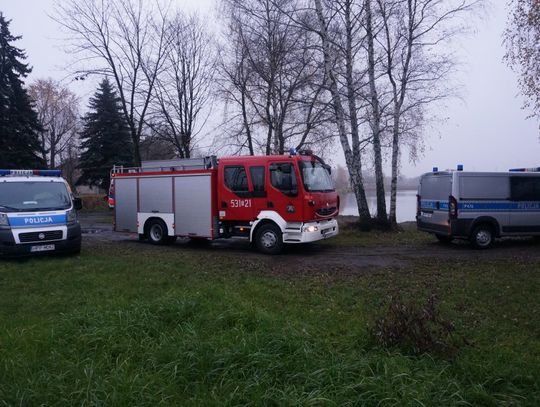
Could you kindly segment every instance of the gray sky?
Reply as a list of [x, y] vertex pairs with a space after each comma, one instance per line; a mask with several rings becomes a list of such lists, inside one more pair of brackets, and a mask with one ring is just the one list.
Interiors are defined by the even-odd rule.
[[[409, 163], [407, 155], [403, 156], [402, 171], [405, 176], [416, 176], [437, 166], [441, 169], [455, 168], [456, 164], [464, 164], [466, 170], [505, 171], [513, 167], [527, 167], [540, 166], [540, 147], [538, 123], [535, 119], [526, 119], [528, 113], [521, 110], [522, 98], [518, 96], [517, 77], [502, 61], [504, 51], [501, 37], [506, 21], [505, 1], [493, 0], [486, 18], [477, 22], [476, 33], [462, 39], [459, 44], [459, 53], [462, 59], [463, 67], [455, 77], [457, 83], [463, 87], [462, 100], [450, 100], [440, 116], [447, 119], [435, 124], [425, 138], [426, 149], [417, 163]], [[92, 83], [71, 81], [65, 69], [71, 58], [62, 51], [62, 34], [57, 24], [47, 16], [52, 10], [53, 0], [0, 0], [0, 9], [8, 19], [12, 19], [11, 34], [24, 36], [17, 45], [26, 50], [30, 64], [35, 68], [29, 79], [48, 77], [65, 81], [75, 93], [81, 95], [85, 106], [87, 97], [95, 90]], [[185, 10], [213, 11], [214, 0], [176, 0]], [[340, 146], [336, 143], [334, 159], [335, 164], [343, 162]]]

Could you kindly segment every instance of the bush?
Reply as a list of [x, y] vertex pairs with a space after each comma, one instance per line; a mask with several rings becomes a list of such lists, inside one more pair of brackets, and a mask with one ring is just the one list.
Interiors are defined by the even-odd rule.
[[92, 212], [97, 211], [109, 211], [108, 202], [105, 198], [105, 194], [95, 194], [93, 195], [81, 195], [80, 197], [82, 201], [83, 211], [88, 211]]
[[406, 352], [415, 354], [432, 353], [448, 356], [453, 356], [458, 351], [460, 344], [464, 343], [463, 338], [457, 338], [454, 323], [442, 316], [435, 295], [430, 295], [424, 305], [411, 301], [406, 303], [399, 294], [388, 298], [384, 314], [375, 321], [372, 331], [377, 343], [385, 347], [397, 347]]

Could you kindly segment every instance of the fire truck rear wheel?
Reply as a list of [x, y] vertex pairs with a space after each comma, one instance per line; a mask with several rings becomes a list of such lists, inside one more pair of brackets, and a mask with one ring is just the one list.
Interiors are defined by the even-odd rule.
[[255, 243], [259, 251], [266, 254], [279, 254], [283, 250], [283, 246], [282, 233], [278, 226], [269, 223], [263, 225], [258, 228], [256, 232]]
[[152, 219], [147, 223], [146, 228], [146, 235], [150, 243], [157, 245], [164, 245], [170, 242], [167, 228], [166, 224], [160, 219]]

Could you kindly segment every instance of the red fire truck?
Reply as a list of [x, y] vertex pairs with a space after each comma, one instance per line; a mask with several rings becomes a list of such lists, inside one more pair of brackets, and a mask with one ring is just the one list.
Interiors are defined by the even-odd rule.
[[339, 197], [333, 186], [329, 166], [310, 152], [292, 153], [280, 156], [245, 156], [218, 158], [213, 156], [200, 159], [180, 159], [143, 162], [141, 167], [135, 168], [114, 167], [111, 174], [115, 195], [115, 230], [139, 233], [139, 238], [155, 244], [170, 244], [178, 237], [213, 240], [219, 238], [246, 237], [263, 253], [276, 254], [282, 251], [284, 244], [312, 242], [338, 235], [338, 225], [336, 219], [339, 209]]

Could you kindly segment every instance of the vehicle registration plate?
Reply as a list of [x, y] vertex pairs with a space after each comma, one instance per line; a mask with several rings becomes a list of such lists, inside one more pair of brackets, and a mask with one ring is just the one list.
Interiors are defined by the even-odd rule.
[[431, 218], [432, 217], [432, 213], [426, 212], [422, 212], [422, 216], [427, 218]]
[[55, 250], [55, 246], [54, 244], [50, 244], [48, 245], [43, 245], [35, 246], [31, 246], [30, 251], [33, 252], [37, 252], [50, 251]]

